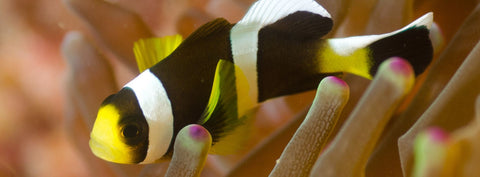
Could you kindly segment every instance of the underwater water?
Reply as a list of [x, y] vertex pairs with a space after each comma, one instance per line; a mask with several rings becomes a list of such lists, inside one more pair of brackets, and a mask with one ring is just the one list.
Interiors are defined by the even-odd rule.
[[[251, 138], [240, 153], [226, 156], [205, 154], [210, 147], [204, 143], [198, 148], [177, 148], [180, 155], [170, 162], [148, 165], [122, 165], [106, 162], [93, 155], [88, 146], [89, 135], [99, 106], [105, 97], [115, 92], [138, 74], [132, 49], [134, 41], [140, 38], [178, 34], [187, 36], [204, 23], [221, 16], [233, 23], [241, 19], [254, 0], [202, 0], [192, 1], [144, 0], [138, 1], [116, 0], [56, 0], [52, 1], [4, 0], [0, 2], [0, 100], [0, 176], [163, 176], [169, 170], [168, 175], [235, 176], [387, 176], [474, 176], [480, 172], [474, 167], [480, 159], [477, 136], [480, 127], [476, 120], [480, 117], [480, 74], [478, 68], [480, 64], [480, 2], [475, 0], [456, 2], [444, 0], [388, 1], [318, 0], [332, 15], [334, 27], [327, 37], [342, 37], [389, 32], [400, 28], [429, 11], [434, 12], [435, 25], [431, 37], [434, 47], [434, 59], [428, 70], [413, 81], [409, 65], [399, 58], [385, 63], [384, 68], [372, 81], [347, 74], [339, 83], [335, 77], [323, 81], [318, 90], [267, 101], [257, 111]], [[182, 141], [192, 141], [187, 133]], [[189, 174], [189, 168], [198, 170]], [[208, 137], [200, 141], [208, 142]]]

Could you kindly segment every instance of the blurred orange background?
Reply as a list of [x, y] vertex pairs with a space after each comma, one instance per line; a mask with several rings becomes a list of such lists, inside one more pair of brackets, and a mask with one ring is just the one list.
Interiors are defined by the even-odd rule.
[[[60, 45], [65, 34], [71, 30], [80, 31], [90, 37], [89, 29], [59, 0], [0, 0], [0, 176], [89, 176], [87, 166], [75, 149], [74, 144], [65, 132], [66, 97], [65, 88], [65, 79], [66, 63], [60, 53]], [[209, 0], [175, 1], [167, 0], [163, 3], [153, 0], [130, 1], [126, 0], [109, 0], [121, 6], [139, 14], [156, 35], [170, 35], [178, 32], [185, 36], [204, 23], [216, 17], [222, 16], [233, 23], [239, 20], [253, 0], [236, 1], [238, 6], [229, 6], [221, 3], [205, 6]], [[447, 42], [451, 39], [463, 20], [471, 11], [477, 2], [473, 0], [465, 1], [459, 3], [447, 0], [417, 0], [415, 4], [415, 16], [419, 16], [428, 11], [434, 11], [436, 20], [443, 31]], [[188, 10], [186, 15], [182, 15], [178, 23], [167, 16], [168, 12], [159, 13], [166, 8], [161, 6], [170, 3], [188, 3], [193, 10]], [[117, 77], [119, 86], [123, 84], [135, 75], [119, 65], [114, 65], [124, 72], [121, 77]]]

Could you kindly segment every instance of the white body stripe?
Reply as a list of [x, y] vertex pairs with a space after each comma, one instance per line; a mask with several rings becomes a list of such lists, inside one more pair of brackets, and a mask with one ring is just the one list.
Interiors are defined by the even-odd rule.
[[255, 23], [262, 24], [263, 26], [274, 23], [278, 20], [283, 18], [295, 12], [300, 11], [305, 11], [310, 12], [321, 15], [321, 16], [331, 18], [330, 14], [319, 4], [312, 0], [299, 0], [295, 1], [289, 0], [259, 0], [258, 2], [254, 3], [247, 13], [237, 24], [250, 24]]
[[[258, 37], [258, 30], [262, 27], [258, 25], [250, 25], [252, 26], [244, 25], [240, 25], [238, 24], [233, 27], [231, 31], [230, 38], [232, 46], [232, 54], [235, 64], [241, 69], [245, 76], [250, 89], [249, 90], [248, 97], [255, 102], [258, 102], [258, 95], [257, 60], [257, 53], [258, 49], [257, 45]], [[241, 94], [237, 92], [238, 98], [241, 98], [248, 95], [238, 95]], [[242, 108], [243, 110], [247, 108]]]
[[258, 34], [260, 29], [279, 20], [297, 11], [305, 11], [315, 13], [325, 17], [330, 17], [330, 14], [321, 6], [313, 0], [302, 0], [298, 1], [286, 0], [260, 0], [252, 6], [242, 20], [239, 21], [231, 30], [230, 37], [232, 50], [232, 54], [235, 64], [242, 70], [246, 77], [250, 88], [249, 97], [256, 102], [258, 102], [258, 86], [257, 63], [258, 41]]
[[173, 116], [171, 103], [161, 81], [147, 69], [134, 79], [125, 85], [133, 90], [137, 98], [140, 107], [145, 117], [149, 127], [149, 145], [146, 157], [142, 163], [151, 163], [161, 158], [168, 150], [173, 134]]
[[355, 51], [365, 47], [369, 45], [374, 42], [387, 37], [392, 36], [409, 28], [416, 26], [426, 26], [429, 30], [433, 22], [433, 13], [430, 12], [419, 18], [413, 22], [403, 28], [393, 32], [377, 35], [356, 36], [352, 37], [342, 38], [328, 39], [328, 43], [334, 51], [338, 54], [343, 56], [347, 56], [351, 55]]

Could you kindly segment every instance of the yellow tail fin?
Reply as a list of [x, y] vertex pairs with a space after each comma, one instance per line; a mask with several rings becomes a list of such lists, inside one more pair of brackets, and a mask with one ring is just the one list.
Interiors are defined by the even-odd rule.
[[429, 36], [429, 32], [433, 19], [433, 13], [428, 13], [401, 29], [388, 33], [376, 35], [357, 36], [353, 37], [323, 40], [322, 47], [317, 55], [319, 64], [319, 73], [332, 73], [347, 72], [371, 79], [373, 75], [377, 72], [379, 65], [385, 60], [391, 57], [401, 57], [407, 60], [412, 65], [416, 75], [421, 74], [430, 63], [433, 55], [433, 48]]
[[370, 52], [368, 48], [363, 48], [357, 49], [350, 53], [346, 54], [342, 54], [337, 52], [331, 45], [327, 44], [320, 52], [321, 52], [319, 56], [321, 58], [319, 61], [319, 71], [322, 73], [331, 73], [346, 72], [361, 76], [369, 79], [373, 78], [369, 71], [373, 64], [369, 56], [369, 52]]

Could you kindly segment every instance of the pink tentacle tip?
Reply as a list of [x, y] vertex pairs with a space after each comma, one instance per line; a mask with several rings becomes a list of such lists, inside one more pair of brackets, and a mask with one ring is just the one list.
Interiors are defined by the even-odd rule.
[[206, 129], [200, 125], [196, 125], [196, 124], [194, 125], [190, 125], [189, 129], [189, 133], [191, 137], [198, 140], [205, 139], [207, 136], [208, 138], [208, 133]]
[[444, 142], [448, 140], [448, 135], [445, 131], [440, 128], [436, 127], [432, 127], [427, 130], [428, 133], [430, 138], [431, 139], [436, 142]]
[[413, 74], [413, 70], [409, 63], [404, 59], [400, 57], [394, 57], [389, 60], [391, 60], [389, 66], [390, 64], [390, 68], [396, 73], [404, 75], [408, 75]]
[[334, 76], [329, 76], [324, 79], [327, 79], [331, 82], [337, 85], [339, 85], [343, 87], [344, 87], [348, 86], [346, 82], [339, 78]]

